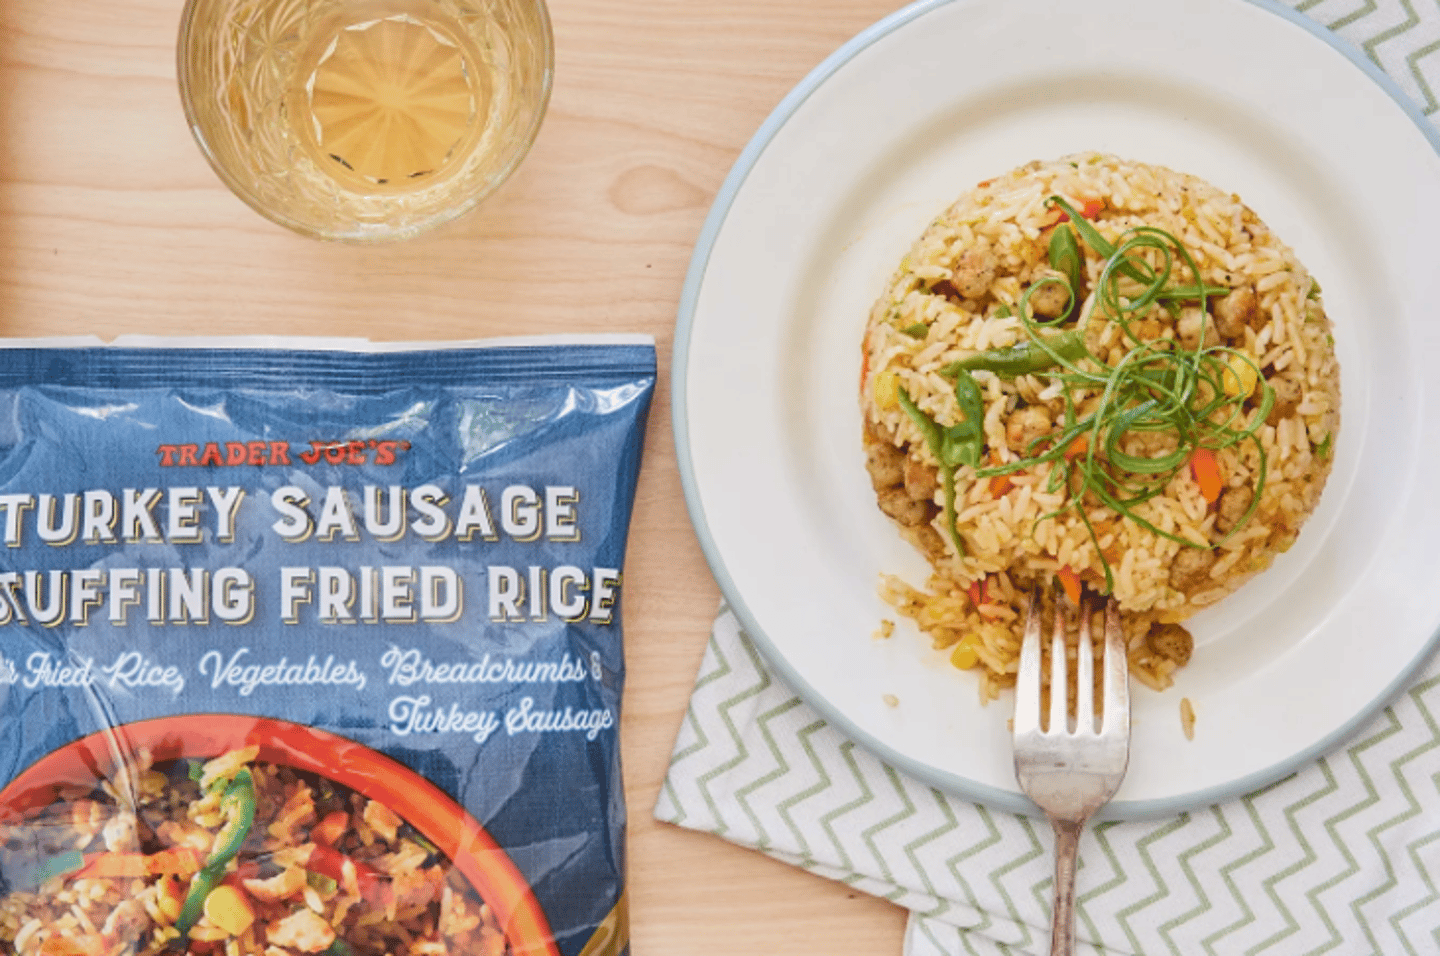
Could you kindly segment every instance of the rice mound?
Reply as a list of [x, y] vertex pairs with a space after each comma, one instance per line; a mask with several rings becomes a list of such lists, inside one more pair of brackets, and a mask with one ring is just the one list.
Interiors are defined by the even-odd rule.
[[[933, 220], [905, 257], [872, 309], [864, 337], [861, 394], [867, 464], [880, 507], [930, 562], [933, 575], [922, 589], [887, 574], [881, 592], [961, 668], [979, 670], [983, 700], [1014, 684], [1025, 596], [1036, 585], [1049, 593], [1114, 595], [1124, 618], [1132, 675], [1160, 690], [1189, 659], [1194, 641], [1178, 623], [1229, 594], [1291, 546], [1324, 489], [1339, 418], [1339, 369], [1319, 287], [1293, 253], [1240, 199], [1188, 174], [1102, 154], [1086, 153], [1032, 163], [978, 185]], [[1116, 423], [1149, 398], [1172, 401], [1173, 430]], [[1085, 346], [1068, 352], [1057, 345], [1066, 335]], [[1147, 280], [1166, 293], [1147, 303]], [[1107, 394], [1105, 375], [1125, 384]]]

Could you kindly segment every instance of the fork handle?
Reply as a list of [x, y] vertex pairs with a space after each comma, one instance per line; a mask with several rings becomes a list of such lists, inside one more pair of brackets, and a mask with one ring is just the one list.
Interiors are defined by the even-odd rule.
[[1052, 933], [1051, 956], [1072, 956], [1075, 942], [1075, 882], [1079, 841], [1086, 821], [1070, 821], [1051, 818], [1055, 841], [1054, 857], [1055, 861], [1054, 892], [1052, 911]]

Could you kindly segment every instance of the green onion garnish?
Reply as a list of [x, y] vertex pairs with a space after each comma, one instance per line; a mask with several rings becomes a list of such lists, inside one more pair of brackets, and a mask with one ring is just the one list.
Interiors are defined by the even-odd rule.
[[[945, 492], [945, 522], [958, 553], [963, 554], [954, 525], [955, 470], [969, 464], [978, 479], [1049, 466], [1048, 491], [1066, 491], [1066, 503], [1037, 522], [1074, 510], [1086, 526], [1105, 572], [1107, 590], [1113, 590], [1113, 578], [1085, 505], [1100, 505], [1160, 536], [1189, 547], [1209, 547], [1154, 526], [1135, 509], [1159, 495], [1199, 448], [1218, 450], [1245, 444], [1253, 448], [1257, 463], [1250, 507], [1226, 537], [1242, 528], [1254, 513], [1263, 492], [1268, 462], [1258, 432], [1275, 399], [1253, 358], [1232, 347], [1205, 344], [1209, 300], [1228, 293], [1229, 289], [1204, 283], [1194, 257], [1174, 235], [1151, 226], [1131, 227], [1110, 242], [1061, 196], [1048, 199], [1070, 217], [1050, 238], [1049, 259], [1056, 272], [1026, 289], [1017, 310], [1028, 340], [947, 365], [941, 373], [954, 378], [962, 421], [945, 428], [921, 411], [902, 389], [901, 403], [940, 463]], [[1031, 443], [1016, 460], [994, 467], [979, 467], [983, 451], [983, 404], [972, 371], [987, 371], [1004, 376], [1044, 372], [1060, 383], [1065, 415], [1057, 430]], [[1141, 339], [1134, 324], [1175, 302], [1196, 302], [1203, 315], [1198, 340], [1192, 349], [1170, 339]], [[1118, 326], [1129, 349], [1112, 368], [1089, 350], [1084, 333], [1097, 314]], [[1027, 306], [1030, 295], [1042, 284], [1064, 283], [1070, 295], [1071, 309], [1057, 319], [1037, 320]], [[1105, 260], [1096, 282], [1093, 307], [1067, 327], [1078, 297], [1084, 260], [1077, 239]], [[1226, 385], [1236, 355], [1249, 364], [1261, 386], [1258, 402], [1246, 409], [1250, 395], [1227, 394]], [[1161, 435], [1162, 452], [1135, 454], [1122, 449], [1130, 435]], [[1083, 391], [1093, 397], [1082, 413], [1075, 396]], [[1316, 454], [1329, 454], [1328, 438]]]

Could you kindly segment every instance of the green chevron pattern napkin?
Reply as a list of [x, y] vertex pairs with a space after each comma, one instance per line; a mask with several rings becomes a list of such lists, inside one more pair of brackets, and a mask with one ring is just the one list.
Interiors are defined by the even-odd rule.
[[[1080, 953], [1103, 954], [1430, 954], [1440, 950], [1440, 664], [1436, 663], [1344, 749], [1257, 793], [1163, 821], [1097, 824], [1082, 842], [1077, 921]], [[660, 820], [712, 833], [911, 909], [905, 956], [1016, 956], [1047, 952], [1052, 869], [1047, 822], [955, 800], [885, 765], [831, 727], [771, 674], [728, 609], [721, 609], [655, 812]]]
[[[1080, 952], [1091, 956], [1229, 954], [1440, 954], [1440, 662], [1433, 662], [1417, 681], [1344, 748], [1258, 793], [1163, 821], [1098, 824], [1082, 842], [1077, 923]], [[721, 608], [655, 811], [657, 819], [722, 837], [910, 909], [904, 956], [1017, 956], [1047, 951], [1052, 870], [1047, 823], [955, 800], [892, 769], [840, 734], [771, 675], [728, 608]], [[1440, 2], [1430, 0], [1308, 0], [1290, 5], [1363, 51], [1435, 122], [1440, 116]]]

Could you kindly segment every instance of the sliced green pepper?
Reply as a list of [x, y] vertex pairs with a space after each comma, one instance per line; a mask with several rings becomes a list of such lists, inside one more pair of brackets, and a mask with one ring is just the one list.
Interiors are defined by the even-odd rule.
[[968, 371], [961, 369], [956, 372], [956, 398], [964, 419], [954, 425], [943, 428], [920, 409], [902, 387], [898, 394], [900, 405], [918, 428], [939, 465], [938, 470], [944, 497], [944, 521], [950, 539], [958, 554], [963, 555], [966, 549], [955, 527], [956, 508], [955, 469], [962, 464], [978, 468], [984, 445], [983, 423], [984, 413], [984, 399], [979, 384]]
[[[1107, 260], [1115, 256], [1116, 248], [1092, 224], [1061, 196], [1053, 195], [1046, 201], [1059, 207], [1065, 214], [1079, 235], [1080, 239], [1093, 249], [1102, 259]], [[1148, 281], [1144, 276], [1131, 262], [1121, 263], [1120, 270], [1128, 276], [1142, 282]]]
[[905, 388], [901, 387], [898, 391], [898, 399], [901, 406], [917, 427], [921, 433], [932, 453], [938, 459], [940, 458], [941, 438], [941, 431], [939, 425], [917, 406], [911, 398]]
[[1048, 258], [1052, 267], [1063, 274], [1070, 282], [1072, 289], [1077, 288], [1080, 281], [1081, 257], [1073, 230], [1065, 224], [1060, 224], [1053, 233], [1048, 248]]
[[959, 555], [966, 554], [963, 542], [955, 527], [955, 499], [954, 466], [947, 464], [942, 453], [943, 443], [943, 432], [939, 425], [915, 404], [903, 387], [898, 390], [898, 399], [902, 408], [916, 425], [939, 464], [938, 471], [942, 483], [944, 521], [948, 536]]
[[1062, 223], [1053, 232], [1048, 249], [1048, 256], [1051, 266], [1065, 277], [1070, 297], [1070, 303], [1063, 318], [1068, 320], [1078, 308], [1080, 287], [1082, 278], [1083, 259], [1075, 238], [1074, 230]]
[[204, 868], [192, 878], [189, 890], [183, 904], [175, 925], [180, 935], [179, 939], [184, 939], [199, 921], [203, 913], [204, 901], [208, 896], [222, 881], [224, 874], [224, 868], [215, 869]]
[[1156, 300], [1172, 300], [1185, 301], [1200, 300], [1202, 292], [1208, 298], [1219, 298], [1232, 291], [1229, 287], [1205, 284], [1197, 285], [1176, 286], [1161, 290], [1154, 295]]
[[227, 819], [216, 838], [215, 848], [200, 870], [193, 878], [175, 925], [183, 940], [200, 919], [206, 898], [223, 880], [227, 865], [239, 852], [253, 825], [256, 808], [256, 795], [253, 778], [248, 769], [241, 769], [229, 783], [221, 799], [220, 809]]
[[1057, 356], [1066, 361], [1077, 361], [1087, 353], [1083, 332], [1075, 329], [1035, 340], [1023, 341], [1010, 346], [985, 351], [942, 367], [939, 372], [947, 377], [970, 371], [989, 371], [1004, 379], [1012, 379], [1020, 375], [1043, 371], [1058, 365]]
[[221, 800], [221, 811], [229, 818], [217, 836], [216, 846], [205, 866], [223, 866], [237, 855], [252, 826], [256, 809], [256, 793], [252, 776], [248, 769], [241, 769], [230, 782]]
[[984, 442], [983, 429], [984, 408], [983, 397], [979, 385], [969, 371], [964, 368], [957, 370], [955, 394], [964, 419], [960, 422], [943, 430], [941, 436], [940, 459], [952, 468], [962, 464], [974, 467], [978, 466]]

